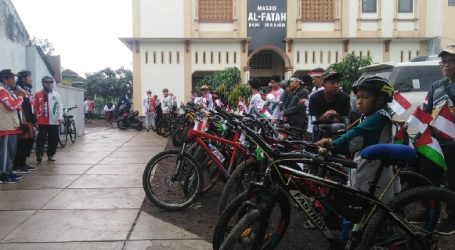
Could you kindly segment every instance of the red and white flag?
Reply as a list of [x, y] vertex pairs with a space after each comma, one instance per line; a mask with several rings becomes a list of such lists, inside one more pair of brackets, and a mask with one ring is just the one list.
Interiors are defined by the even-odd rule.
[[389, 105], [392, 110], [397, 114], [400, 115], [402, 114], [411, 107], [411, 105], [399, 92], [395, 92], [393, 98], [392, 102]]
[[423, 133], [431, 122], [432, 122], [432, 118], [429, 114], [422, 111], [420, 107], [417, 107], [416, 109], [411, 116], [410, 115], [406, 122], [416, 128], [417, 128], [420, 133]]
[[446, 135], [446, 137], [450, 138], [451, 140], [455, 139], [455, 122], [447, 103], [445, 103], [436, 116], [430, 124], [430, 125]]

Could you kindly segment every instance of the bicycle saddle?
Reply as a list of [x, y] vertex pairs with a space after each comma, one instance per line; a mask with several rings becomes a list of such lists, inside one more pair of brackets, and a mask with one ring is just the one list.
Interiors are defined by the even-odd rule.
[[400, 144], [377, 144], [369, 146], [362, 150], [360, 154], [362, 158], [369, 160], [379, 160], [391, 162], [411, 162], [416, 159], [416, 155], [415, 150], [408, 146]]

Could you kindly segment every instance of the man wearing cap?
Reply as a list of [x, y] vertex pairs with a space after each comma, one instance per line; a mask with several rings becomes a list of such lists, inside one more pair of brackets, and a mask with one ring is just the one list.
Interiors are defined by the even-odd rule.
[[1, 81], [0, 90], [0, 184], [13, 183], [18, 183], [20, 176], [13, 174], [12, 171], [13, 161], [16, 153], [17, 135], [21, 134], [20, 123], [22, 105], [23, 99], [26, 95], [26, 92], [22, 89], [16, 87], [15, 80], [15, 75], [10, 69], [0, 70], [0, 83]]
[[54, 156], [56, 152], [58, 142], [59, 130], [59, 125], [63, 120], [63, 113], [62, 102], [59, 94], [53, 90], [54, 79], [49, 76], [43, 76], [42, 81], [43, 89], [35, 93], [33, 106], [37, 116], [38, 132], [36, 146], [36, 161], [40, 163], [44, 154], [44, 147], [46, 136], [48, 140], [47, 153], [48, 161], [55, 161]]
[[14, 161], [13, 170], [16, 173], [22, 174], [23, 173], [28, 173], [36, 168], [31, 166], [26, 163], [26, 159], [30, 156], [34, 142], [35, 132], [34, 128], [33, 128], [36, 123], [36, 118], [32, 106], [33, 101], [32, 88], [32, 84], [33, 80], [32, 78], [31, 71], [27, 70], [23, 70], [17, 73], [18, 78], [16, 84], [18, 86], [25, 90], [27, 94], [24, 98], [22, 105], [22, 124], [27, 128], [25, 132], [18, 136], [18, 140], [17, 149]]
[[212, 110], [214, 106], [213, 103], [213, 98], [209, 90], [209, 87], [205, 84], [201, 86], [201, 97], [202, 105], [209, 110]]
[[307, 121], [306, 112], [306, 108], [305, 104], [309, 93], [303, 87], [303, 82], [299, 78], [291, 77], [289, 85], [289, 90], [290, 92], [286, 99], [283, 111], [283, 115], [287, 118], [287, 122], [292, 126], [304, 129], [306, 125]]
[[[452, 116], [455, 117], [455, 44], [454, 43], [447, 45], [449, 46], [438, 55], [441, 58], [440, 65], [444, 78], [433, 83], [426, 97], [422, 110], [432, 115], [433, 117], [437, 115], [439, 111], [446, 102], [450, 109]], [[450, 190], [455, 191], [455, 141], [441, 136], [439, 131], [434, 131], [433, 136], [437, 138], [442, 149], [447, 167], [447, 177], [448, 187]], [[444, 170], [425, 157], [420, 157], [420, 164], [421, 172], [433, 181], [438, 187], [441, 183], [444, 175]], [[444, 234], [449, 234], [455, 232], [455, 208], [450, 206], [447, 207], [448, 219], [439, 224], [436, 230]]]
[[[346, 123], [350, 108], [350, 100], [349, 95], [340, 91], [340, 81], [342, 77], [342, 74], [330, 69], [325, 71], [321, 77], [323, 90], [317, 92], [310, 96], [309, 101], [309, 116], [314, 117], [314, 121], [326, 123], [334, 123], [341, 122]], [[314, 125], [313, 134], [313, 139], [318, 141], [318, 127]]]
[[172, 96], [169, 95], [169, 90], [166, 88], [164, 88], [162, 92], [163, 92], [162, 109], [163, 115], [166, 115], [170, 113], [172, 109]]
[[324, 69], [320, 68], [317, 68], [308, 73], [312, 80], [313, 85], [314, 85], [313, 87], [310, 95], [318, 91], [323, 89], [322, 82], [322, 74], [324, 73]]

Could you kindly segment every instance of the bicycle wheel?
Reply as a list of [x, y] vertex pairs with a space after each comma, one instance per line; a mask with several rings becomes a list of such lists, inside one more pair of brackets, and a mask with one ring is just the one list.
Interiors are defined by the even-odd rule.
[[232, 174], [228, 179], [223, 189], [222, 194], [220, 198], [219, 205], [219, 213], [221, 213], [230, 202], [239, 194], [246, 190], [248, 186], [251, 181], [258, 181], [262, 179], [264, 172], [262, 167], [263, 163], [254, 159], [249, 159], [242, 162], [237, 166]]
[[59, 125], [59, 134], [58, 141], [61, 147], [65, 147], [66, 144], [68, 139], [67, 128], [66, 124], [63, 120]]
[[70, 137], [71, 142], [74, 143], [75, 143], [77, 135], [76, 125], [74, 120], [71, 120], [68, 133]]
[[401, 192], [403, 192], [412, 188], [418, 187], [421, 186], [432, 186], [434, 185], [431, 180], [430, 180], [426, 177], [418, 173], [410, 171], [402, 171], [400, 172]]
[[[426, 186], [414, 188], [400, 194], [387, 205], [394, 211], [392, 214], [384, 209], [378, 209], [374, 215], [366, 225], [361, 241], [357, 248], [358, 249], [382, 248], [387, 249], [444, 249], [440, 246], [454, 246], [455, 242], [455, 238], [448, 236], [446, 237], [435, 230], [447, 215], [441, 208], [455, 205], [455, 192], [445, 189], [437, 187]], [[398, 215], [405, 225], [415, 234], [411, 235], [396, 219]]]
[[261, 213], [258, 209], [253, 209], [244, 215], [237, 223], [229, 233], [223, 242], [219, 249], [221, 250], [240, 249], [257, 249], [259, 244], [259, 237], [263, 236], [264, 227], [263, 225], [265, 220]]
[[168, 210], [180, 210], [189, 206], [197, 198], [201, 191], [203, 184], [203, 178], [200, 169], [190, 155], [186, 153], [182, 154], [177, 150], [168, 150], [160, 153], [153, 157], [147, 164], [143, 174], [143, 188], [148, 198], [158, 207]]
[[[249, 194], [246, 191], [237, 196], [226, 208], [220, 216], [215, 229], [213, 239], [213, 249], [215, 250], [219, 249], [231, 232], [236, 226], [243, 216], [249, 212], [258, 208], [262, 208], [262, 211], [267, 211], [266, 207], [270, 206], [269, 216], [263, 218], [262, 224], [256, 229], [261, 229], [260, 234], [262, 234], [260, 245], [255, 245], [255, 249], [274, 249], [280, 242], [286, 231], [290, 221], [290, 204], [285, 192], [280, 188], [274, 196], [267, 190], [258, 188], [254, 190]], [[250, 237], [250, 235], [243, 234], [242, 236]]]

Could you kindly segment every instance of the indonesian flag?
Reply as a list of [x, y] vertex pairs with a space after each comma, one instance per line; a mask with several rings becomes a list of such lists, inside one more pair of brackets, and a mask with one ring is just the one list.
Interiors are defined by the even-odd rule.
[[447, 166], [440, 146], [438, 141], [434, 138], [431, 135], [429, 128], [427, 128], [424, 132], [419, 138], [415, 144], [416, 151], [430, 160], [440, 167], [445, 170], [447, 170]]
[[445, 103], [441, 109], [439, 111], [437, 115], [430, 124], [433, 127], [437, 129], [444, 134], [450, 139], [455, 139], [455, 122], [447, 103]]
[[428, 125], [432, 122], [432, 116], [422, 111], [420, 107], [417, 107], [416, 109], [406, 122], [417, 128], [420, 133], [422, 133], [427, 129]]
[[402, 114], [411, 107], [411, 105], [399, 92], [395, 92], [393, 98], [392, 102], [389, 105], [392, 110], [397, 114], [400, 115]]

